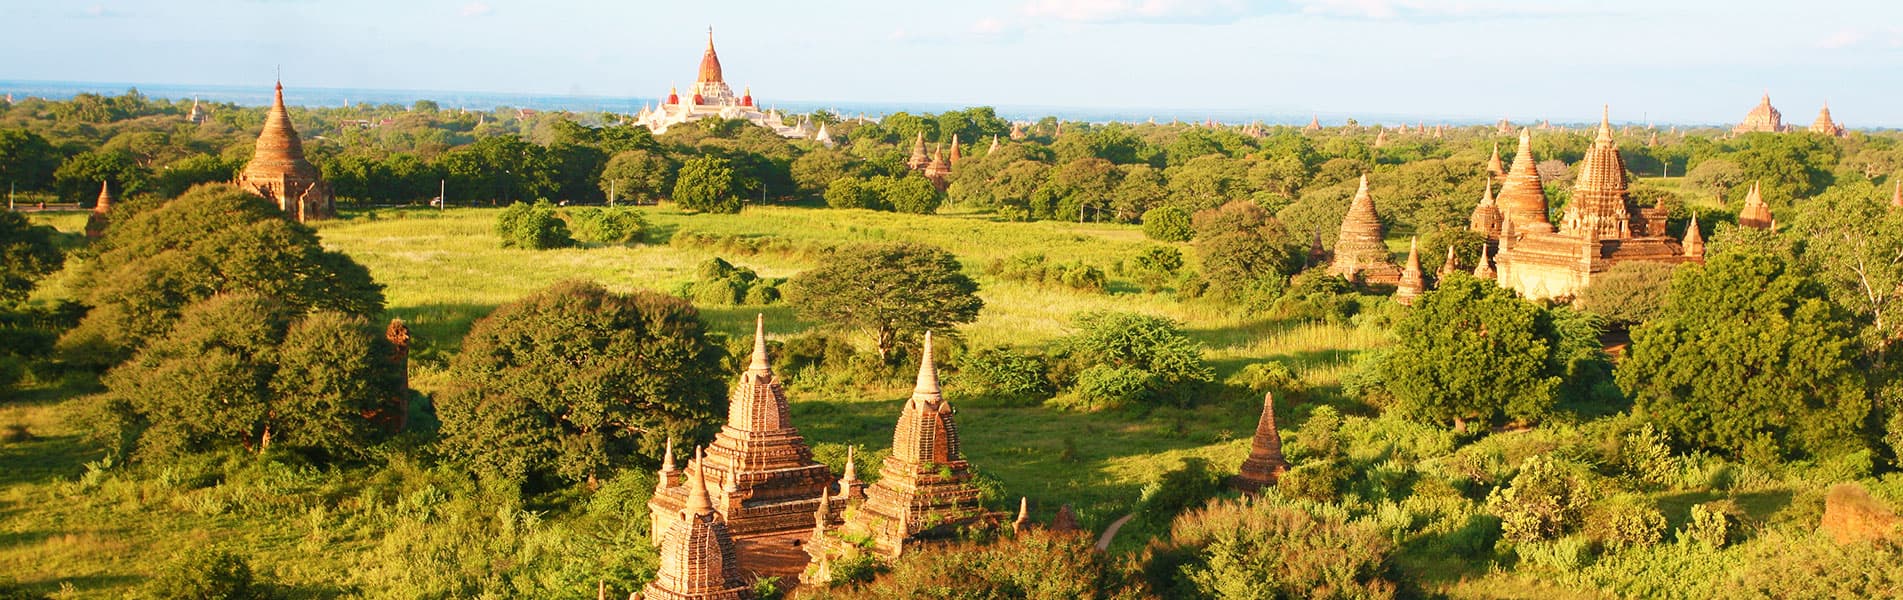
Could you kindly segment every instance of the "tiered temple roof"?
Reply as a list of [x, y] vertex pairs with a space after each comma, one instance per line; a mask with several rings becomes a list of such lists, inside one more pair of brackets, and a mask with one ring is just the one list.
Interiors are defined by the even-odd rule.
[[244, 189], [272, 201], [299, 222], [335, 217], [335, 208], [330, 186], [323, 180], [317, 168], [305, 159], [301, 142], [285, 107], [281, 82], [276, 85], [273, 105], [268, 111], [251, 160], [237, 178], [237, 184]]
[[754, 598], [754, 593], [742, 576], [733, 539], [726, 520], [713, 507], [707, 486], [704, 460], [696, 460], [684, 485], [689, 490], [684, 507], [679, 508], [662, 538], [659, 566], [654, 578], [641, 593], [644, 600], [744, 600]]
[[1787, 127], [1782, 123], [1780, 112], [1772, 106], [1767, 93], [1762, 96], [1760, 103], [1752, 109], [1741, 123], [1733, 128], [1733, 133], [1765, 132], [1774, 133], [1788, 131]]
[[1411, 305], [1415, 299], [1424, 292], [1426, 287], [1418, 253], [1418, 237], [1411, 239], [1408, 257], [1397, 284], [1394, 297], [1396, 301], [1404, 305]]
[[1250, 452], [1243, 462], [1236, 477], [1231, 480], [1231, 486], [1244, 493], [1253, 493], [1265, 487], [1275, 485], [1281, 476], [1290, 469], [1281, 449], [1281, 440], [1275, 418], [1273, 397], [1271, 393], [1265, 393], [1262, 408], [1257, 427], [1251, 441]]
[[1497, 179], [1503, 177], [1506, 173], [1506, 168], [1502, 160], [1498, 151], [1498, 144], [1496, 141], [1493, 145], [1490, 157], [1487, 163], [1487, 168], [1490, 178]]
[[1679, 241], [1665, 234], [1666, 213], [1658, 207], [1640, 211], [1633, 206], [1626, 184], [1623, 162], [1611, 133], [1608, 117], [1603, 117], [1597, 136], [1580, 164], [1573, 195], [1559, 231], [1526, 231], [1524, 221], [1511, 217], [1503, 224], [1494, 273], [1502, 286], [1511, 288], [1530, 299], [1570, 298], [1590, 284], [1594, 274], [1603, 272], [1619, 262], [1635, 260], [1675, 264], [1698, 259], [1687, 254]]
[[1312, 115], [1310, 123], [1306, 125], [1303, 129], [1304, 132], [1318, 132], [1322, 130], [1322, 126], [1319, 122], [1318, 115]]
[[1523, 233], [1550, 232], [1554, 230], [1547, 216], [1547, 202], [1537, 170], [1537, 162], [1531, 149], [1530, 130], [1521, 129], [1516, 156], [1506, 174], [1504, 182], [1496, 199], [1505, 219], [1513, 221], [1515, 230]]
[[1764, 200], [1758, 183], [1754, 182], [1748, 192], [1738, 215], [1737, 222], [1740, 226], [1749, 227], [1757, 229], [1769, 229], [1774, 226], [1775, 220], [1768, 205]]
[[1481, 254], [1474, 269], [1473, 274], [1476, 278], [1494, 280], [1497, 276], [1490, 252], [1491, 248], [1483, 244]]
[[782, 137], [803, 139], [813, 135], [814, 131], [809, 121], [803, 120], [792, 126], [786, 125], [780, 114], [773, 110], [761, 111], [748, 88], [742, 96], [736, 97], [724, 77], [724, 71], [716, 50], [710, 27], [706, 46], [699, 64], [696, 80], [684, 98], [672, 87], [661, 106], [651, 110], [644, 107], [634, 121], [656, 134], [664, 133], [673, 126], [713, 117], [746, 121], [771, 130]]
[[951, 173], [951, 166], [947, 161], [941, 149], [935, 149], [931, 159], [923, 170], [922, 174], [938, 191], [942, 192], [946, 190], [949, 184], [949, 177]]
[[1492, 190], [1492, 183], [1489, 181], [1484, 183], [1485, 190], [1482, 198], [1470, 216], [1470, 230], [1480, 233], [1491, 239], [1497, 239], [1500, 234], [1500, 227], [1503, 217], [1496, 203]]
[[911, 170], [922, 171], [929, 163], [930, 158], [927, 152], [926, 144], [923, 135], [922, 131], [916, 135], [914, 144], [907, 162], [907, 168]]
[[1684, 256], [1691, 258], [1702, 259], [1705, 254], [1705, 244], [1702, 233], [1698, 224], [1696, 215], [1694, 213], [1689, 222], [1681, 244]]
[[1459, 270], [1459, 266], [1454, 245], [1450, 244], [1447, 250], [1447, 256], [1441, 267], [1437, 272], [1436, 279], [1438, 281], [1444, 280], [1447, 276]]
[[1392, 284], [1399, 278], [1399, 269], [1391, 261], [1384, 239], [1384, 230], [1369, 190], [1368, 178], [1365, 174], [1361, 177], [1358, 189], [1342, 222], [1334, 252], [1334, 261], [1328, 272], [1355, 281], [1383, 284]]
[[[881, 478], [867, 490], [865, 502], [847, 516], [842, 531], [870, 538], [874, 552], [889, 559], [902, 554], [905, 545], [921, 535], [949, 533], [951, 529], [972, 523], [988, 515], [979, 502], [979, 490], [973, 485], [971, 472], [960, 451], [959, 434], [951, 405], [942, 396], [932, 354], [931, 335], [926, 335], [914, 392], [904, 406], [893, 436], [893, 446], [881, 469]], [[808, 546], [816, 561], [822, 560], [831, 548], [826, 543]]]
[[1821, 109], [1819, 114], [1809, 128], [1809, 132], [1841, 137], [1845, 134], [1845, 128], [1840, 124], [1835, 122], [1832, 117], [1827, 102]]
[[[735, 535], [744, 537], [805, 530], [810, 526], [809, 518], [834, 479], [828, 467], [815, 461], [799, 430], [791, 424], [784, 386], [770, 368], [766, 347], [763, 317], [757, 317], [754, 345], [749, 367], [740, 377], [731, 394], [727, 421], [697, 466], [723, 482], [712, 503]], [[671, 476], [671, 455], [663, 469], [659, 488], [649, 502], [654, 532], [663, 532], [694, 491], [691, 486], [676, 485], [678, 477]]]

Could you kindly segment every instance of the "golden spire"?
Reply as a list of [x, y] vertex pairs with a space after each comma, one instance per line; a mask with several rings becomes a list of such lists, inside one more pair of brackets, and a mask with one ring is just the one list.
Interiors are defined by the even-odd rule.
[[921, 360], [919, 370], [916, 378], [913, 396], [914, 401], [922, 400], [937, 401], [943, 400], [936, 371], [933, 354], [932, 333], [928, 331], [924, 334], [921, 350]]
[[756, 313], [756, 327], [749, 371], [757, 375], [766, 376], [770, 371], [764, 328], [764, 315]]
[[714, 511], [706, 488], [705, 473], [705, 451], [697, 449], [696, 458], [692, 465], [692, 471], [687, 482], [689, 495], [683, 510], [683, 517], [704, 516]]

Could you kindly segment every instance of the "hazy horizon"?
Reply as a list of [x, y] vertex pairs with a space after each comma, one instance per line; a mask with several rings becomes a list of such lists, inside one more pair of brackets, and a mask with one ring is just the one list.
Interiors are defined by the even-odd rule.
[[0, 9], [16, 27], [0, 43], [0, 52], [35, 58], [0, 67], [0, 80], [267, 87], [278, 68], [291, 88], [532, 95], [554, 97], [653, 98], [691, 82], [711, 24], [729, 84], [751, 89], [763, 104], [988, 106], [1197, 114], [1327, 115], [1567, 122], [1595, 121], [1601, 104], [1611, 104], [1614, 121], [1699, 124], [1736, 123], [1767, 90], [1788, 122], [1805, 125], [1827, 101], [1836, 119], [1853, 128], [1903, 126], [1903, 108], [1889, 99], [1903, 95], [1903, 27], [1883, 25], [1903, 16], [1903, 5], [1865, 0], [1810, 4], [1700, 0], [1667, 3], [1564, 1], [1530, 5], [1479, 0], [987, 0], [926, 8], [858, 1], [775, 11], [772, 4], [732, 2], [709, 6], [663, 3], [537, 6], [511, 0], [432, 0], [388, 6], [366, 0], [214, 0], [160, 5], [127, 0], [46, 4], [0, 0]]

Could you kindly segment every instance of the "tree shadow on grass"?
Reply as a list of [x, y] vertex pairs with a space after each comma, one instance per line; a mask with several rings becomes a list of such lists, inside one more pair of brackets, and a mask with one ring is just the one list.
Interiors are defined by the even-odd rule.
[[710, 306], [695, 306], [710, 331], [723, 333], [731, 337], [742, 337], [750, 339], [753, 334], [755, 315], [764, 315], [766, 328], [769, 338], [781, 337], [802, 334], [813, 328], [812, 324], [797, 319], [797, 310], [785, 303], [770, 305]]

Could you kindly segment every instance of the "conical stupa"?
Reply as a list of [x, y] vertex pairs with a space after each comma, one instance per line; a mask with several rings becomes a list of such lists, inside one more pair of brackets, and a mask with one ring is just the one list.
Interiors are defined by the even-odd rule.
[[283, 88], [280, 82], [276, 86], [273, 104], [267, 113], [251, 160], [240, 174], [236, 182], [241, 188], [272, 201], [293, 218], [302, 222], [335, 217], [335, 208], [330, 186], [323, 180], [317, 168], [305, 159], [300, 139], [292, 124], [284, 103]]

